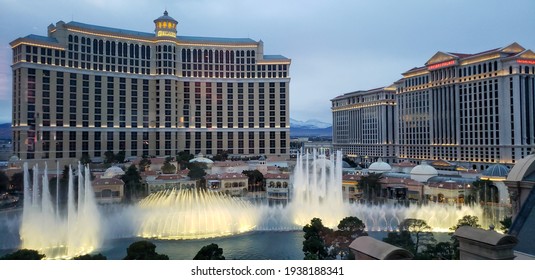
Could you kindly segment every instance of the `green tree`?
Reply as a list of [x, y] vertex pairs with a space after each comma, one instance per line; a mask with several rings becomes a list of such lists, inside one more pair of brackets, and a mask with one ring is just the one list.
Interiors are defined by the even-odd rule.
[[104, 154], [104, 163], [109, 164], [111, 164], [115, 162], [115, 154], [111, 151], [106, 151]]
[[389, 232], [387, 236], [382, 241], [390, 244], [407, 250], [414, 254], [414, 252], [415, 244], [413, 240], [410, 232], [406, 231], [402, 231], [398, 232]]
[[147, 171], [149, 167], [151, 164], [151, 160], [145, 156], [144, 155], [140, 161], [139, 166], [140, 173], [141, 172]]
[[[59, 199], [58, 200], [60, 205], [65, 205], [67, 201], [68, 195], [68, 179], [70, 175], [69, 174], [69, 166], [64, 164], [64, 168], [62, 174], [59, 175], [59, 191], [58, 193], [56, 189], [57, 183], [58, 178], [54, 177], [49, 182], [50, 189], [52, 197], [55, 201], [57, 196], [59, 195]], [[75, 178], [74, 183], [77, 184], [77, 180]], [[77, 188], [75, 188], [75, 192], [77, 192]]]
[[92, 162], [90, 157], [88, 153], [86, 152], [84, 152], [81, 157], [80, 159], [80, 163], [83, 165], [86, 165], [91, 163]]
[[507, 234], [508, 233], [510, 228], [512, 224], [512, 217], [510, 216], [506, 217], [502, 220], [500, 222], [500, 230], [505, 234]]
[[144, 190], [142, 184], [142, 179], [140, 174], [135, 165], [131, 164], [129, 167], [121, 178], [125, 184], [125, 198], [127, 202], [132, 202], [136, 198], [140, 197], [144, 195]]
[[93, 255], [87, 254], [74, 257], [72, 260], [108, 260], [106, 259], [108, 258], [100, 253], [99, 254]]
[[147, 241], [138, 241], [131, 244], [127, 249], [127, 255], [122, 259], [127, 260], [169, 260], [169, 257], [166, 255], [157, 253], [155, 249], [156, 245], [151, 242]]
[[207, 168], [205, 163], [193, 162], [195, 163], [190, 163], [188, 167], [189, 169], [188, 177], [195, 180], [203, 178], [206, 174], [205, 169]]
[[459, 227], [464, 226], [469, 226], [477, 228], [481, 228], [481, 225], [478, 224], [479, 220], [477, 216], [466, 215], [459, 219], [456, 225], [449, 228], [452, 231], [454, 231], [458, 229]]
[[0, 258], [0, 260], [40, 260], [46, 257], [44, 254], [40, 254], [39, 252], [35, 250], [25, 249], [21, 249], [12, 253], [4, 255], [4, 256]]
[[341, 234], [345, 236], [352, 237], [360, 236], [363, 235], [365, 228], [365, 224], [359, 218], [352, 216], [348, 217], [346, 217], [340, 221], [337, 227]]
[[358, 183], [358, 184], [363, 190], [363, 196], [370, 202], [371, 202], [377, 198], [381, 193], [381, 185], [380, 181], [383, 177], [382, 174], [374, 173], [372, 173], [365, 176], [362, 176]]
[[122, 150], [118, 152], [114, 157], [115, 162], [120, 163], [124, 163], [126, 154], [124, 150]]
[[189, 152], [185, 151], [180, 151], [176, 157], [177, 163], [179, 164], [179, 168], [182, 170], [189, 166], [189, 161], [194, 158], [194, 155], [191, 155]]
[[451, 260], [453, 259], [455, 254], [453, 246], [454, 245], [450, 242], [438, 242], [440, 243], [426, 245], [426, 249], [419, 255], [419, 259], [440, 260]]
[[[13, 174], [11, 177], [10, 183], [14, 191], [23, 191], [24, 187], [24, 177], [23, 172], [20, 172]], [[33, 172], [34, 171], [30, 169], [29, 171], [30, 173], [30, 179], [31, 177]]]
[[462, 226], [469, 226], [477, 228], [481, 228], [481, 224], [478, 224], [479, 220], [477, 216], [466, 215], [459, 219], [456, 225], [449, 228], [453, 232], [449, 234], [453, 236], [451, 237], [452, 241], [452, 245], [454, 252], [454, 259], [458, 259], [460, 258], [459, 245], [459, 241], [452, 235], [454, 231], [455, 231]]
[[419, 248], [428, 244], [432, 244], [436, 242], [433, 235], [431, 231], [432, 229], [424, 220], [418, 219], [409, 218], [402, 221], [399, 226], [401, 231], [406, 231], [410, 232], [413, 237], [415, 242], [414, 245], [414, 249], [411, 251], [417, 256], [419, 252]]
[[8, 191], [9, 185], [9, 179], [5, 172], [1, 171], [0, 172], [0, 194], [1, 194]]
[[218, 152], [213, 158], [214, 161], [226, 161], [228, 158], [228, 154], [229, 154], [227, 150], [218, 150]]
[[264, 190], [264, 175], [258, 170], [246, 170], [241, 173], [248, 177], [248, 190], [251, 191], [260, 191]]
[[304, 239], [303, 244], [303, 251], [305, 255], [305, 259], [325, 259], [328, 257], [328, 253], [325, 247], [323, 236], [329, 232], [330, 230], [323, 225], [321, 219], [317, 218], [313, 218], [310, 223], [303, 227], [305, 241]]
[[161, 169], [162, 173], [167, 174], [175, 174], [176, 172], [176, 166], [171, 163], [167, 161], [166, 161], [162, 167]]
[[225, 260], [225, 258], [223, 255], [223, 249], [218, 246], [217, 244], [212, 243], [209, 245], [203, 246], [198, 252], [193, 259], [194, 260]]

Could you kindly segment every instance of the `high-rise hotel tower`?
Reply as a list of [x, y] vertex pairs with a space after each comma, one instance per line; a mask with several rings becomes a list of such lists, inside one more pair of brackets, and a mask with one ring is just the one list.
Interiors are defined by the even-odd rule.
[[[473, 54], [438, 52], [422, 66], [410, 69], [391, 87], [391, 91], [379, 90], [346, 94], [332, 100], [334, 147], [343, 149], [345, 153], [360, 157], [371, 156], [379, 158], [386, 148], [379, 150], [376, 146], [393, 145], [394, 155], [387, 154], [396, 161], [409, 160], [417, 161], [426, 160], [443, 160], [482, 170], [494, 163], [513, 164], [518, 160], [535, 151], [535, 52], [514, 43], [504, 47]], [[378, 136], [373, 136], [367, 129], [376, 129]], [[387, 131], [392, 128], [394, 132], [390, 134], [384, 134], [385, 126]], [[374, 140], [367, 143], [363, 140]]]
[[289, 67], [292, 60], [279, 55], [264, 55], [263, 42], [245, 38], [216, 38], [177, 36], [177, 21], [166, 13], [155, 21], [155, 34], [97, 26], [76, 22], [61, 22], [48, 26], [48, 37], [32, 35], [17, 39], [11, 43], [13, 54], [13, 131], [14, 153], [21, 159], [70, 161], [87, 153], [91, 158], [102, 157], [106, 151], [124, 151], [127, 157], [147, 155], [172, 156], [181, 151], [213, 155], [225, 150], [234, 155], [289, 155]]

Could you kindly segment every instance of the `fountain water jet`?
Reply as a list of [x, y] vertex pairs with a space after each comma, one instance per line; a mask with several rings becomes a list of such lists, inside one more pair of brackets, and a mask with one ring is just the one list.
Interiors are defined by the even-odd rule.
[[85, 177], [82, 171], [82, 166], [78, 165], [78, 200], [75, 204], [74, 184], [72, 168], [69, 168], [69, 175], [67, 213], [61, 216], [59, 204], [53, 204], [50, 192], [46, 165], [42, 177], [41, 187], [39, 187], [39, 176], [37, 166], [33, 168], [32, 186], [30, 189], [30, 177], [27, 163], [24, 163], [24, 200], [22, 220], [19, 233], [21, 241], [21, 248], [37, 250], [45, 254], [47, 258], [70, 258], [75, 256], [89, 253], [100, 246], [101, 242], [100, 227], [100, 216], [96, 204], [90, 178], [89, 168], [85, 167]]
[[142, 211], [138, 236], [149, 238], [168, 239], [191, 239], [208, 238], [238, 234], [253, 230], [258, 220], [256, 208], [250, 202], [237, 198], [230, 197], [222, 193], [200, 190], [173, 189], [152, 194], [139, 203], [139, 207]]

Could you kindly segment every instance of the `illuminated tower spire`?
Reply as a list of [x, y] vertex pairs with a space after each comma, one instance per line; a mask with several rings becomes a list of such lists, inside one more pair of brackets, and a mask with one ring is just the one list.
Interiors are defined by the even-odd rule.
[[176, 38], [177, 34], [177, 28], [176, 30], [177, 24], [178, 23], [176, 20], [169, 16], [167, 11], [164, 11], [164, 15], [154, 20], [155, 26], [155, 33], [157, 37], [171, 37]]

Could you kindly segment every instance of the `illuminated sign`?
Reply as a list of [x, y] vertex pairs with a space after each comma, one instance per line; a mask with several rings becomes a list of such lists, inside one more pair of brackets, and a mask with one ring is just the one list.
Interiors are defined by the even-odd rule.
[[456, 63], [455, 60], [451, 60], [449, 61], [443, 62], [431, 65], [426, 68], [429, 70], [434, 70], [436, 69], [445, 67], [454, 65]]
[[176, 33], [171, 31], [158, 31], [157, 33], [157, 37], [163, 37], [161, 36], [172, 37], [176, 37]]
[[517, 63], [522, 64], [526, 64], [535, 65], [535, 60], [519, 60], [521, 59], [517, 60]]

